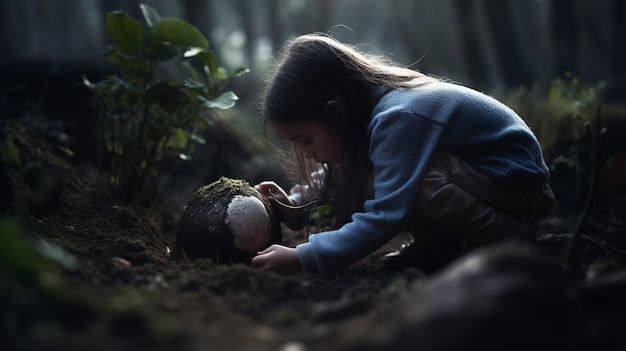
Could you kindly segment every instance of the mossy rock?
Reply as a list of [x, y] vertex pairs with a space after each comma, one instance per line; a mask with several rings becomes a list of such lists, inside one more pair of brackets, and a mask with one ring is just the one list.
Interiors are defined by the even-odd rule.
[[257, 191], [244, 180], [222, 177], [218, 180], [198, 189], [192, 196], [179, 219], [174, 253], [175, 257], [192, 259], [201, 258], [208, 258], [217, 263], [250, 263], [252, 257], [256, 252], [265, 248], [274, 243], [279, 243], [281, 239], [280, 223], [269, 202]]

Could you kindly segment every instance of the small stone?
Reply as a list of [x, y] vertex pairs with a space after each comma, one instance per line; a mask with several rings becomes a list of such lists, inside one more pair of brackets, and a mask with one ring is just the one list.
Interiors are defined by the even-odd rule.
[[287, 343], [282, 345], [279, 350], [282, 351], [306, 351], [306, 349], [305, 345], [299, 342], [289, 342]]
[[115, 256], [113, 257], [112, 257], [110, 261], [113, 267], [118, 268], [127, 268], [131, 267], [131, 263], [125, 259], [120, 257]]

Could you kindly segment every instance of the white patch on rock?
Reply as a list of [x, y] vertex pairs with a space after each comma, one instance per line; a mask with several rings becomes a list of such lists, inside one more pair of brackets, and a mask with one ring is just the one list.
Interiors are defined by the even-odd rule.
[[234, 246], [239, 250], [255, 253], [269, 244], [271, 236], [271, 221], [264, 205], [262, 201], [254, 196], [236, 195], [232, 199], [228, 205], [225, 222], [232, 230], [234, 237]]

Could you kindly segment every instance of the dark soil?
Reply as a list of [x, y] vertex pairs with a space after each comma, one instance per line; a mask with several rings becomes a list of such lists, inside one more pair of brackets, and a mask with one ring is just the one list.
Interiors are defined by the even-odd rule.
[[[538, 247], [564, 279], [557, 288], [543, 292], [547, 278], [532, 278], [551, 270], [529, 271], [531, 278], [525, 280], [509, 272], [506, 262], [493, 263], [500, 273], [481, 268], [488, 285], [464, 283], [469, 274], [453, 265], [451, 277], [425, 273], [413, 268], [391, 268], [381, 265], [380, 256], [397, 248], [406, 238], [401, 236], [357, 264], [332, 275], [298, 274], [285, 277], [242, 264], [217, 265], [207, 259], [175, 260], [170, 257], [182, 207], [162, 207], [150, 211], [103, 201], [102, 181], [95, 168], [73, 165], [48, 151], [51, 147], [27, 131], [14, 127], [3, 130], [13, 137], [22, 157], [22, 168], [3, 165], [3, 188], [4, 224], [17, 219], [20, 226], [3, 225], [21, 235], [4, 232], [0, 260], [1, 349], [8, 350], [275, 350], [415, 349], [434, 332], [452, 341], [463, 330], [474, 330], [484, 349], [495, 349], [499, 321], [522, 314], [519, 308], [481, 328], [475, 326], [483, 319], [482, 309], [469, 313], [467, 309], [493, 300], [495, 311], [517, 305], [540, 313], [528, 316], [512, 329], [515, 335], [528, 333], [528, 325], [537, 325], [561, 345], [583, 350], [626, 350], [621, 332], [626, 329], [626, 277], [626, 202], [623, 195], [599, 194], [568, 267], [562, 269], [563, 255], [582, 208], [572, 197], [561, 203], [554, 214], [540, 223]], [[429, 306], [439, 306], [427, 317], [441, 322], [443, 314], [456, 322], [425, 335], [424, 314], [419, 314], [421, 295], [427, 311]], [[514, 287], [519, 293], [501, 303], [489, 294], [494, 286]], [[306, 240], [306, 233], [284, 230], [283, 243], [293, 245]], [[532, 349], [556, 349], [554, 341], [532, 347]], [[546, 323], [541, 311], [549, 311], [556, 324]], [[461, 300], [445, 299], [464, 288]], [[446, 349], [468, 349], [459, 341]], [[540, 291], [530, 300], [524, 291]], [[515, 269], [527, 270], [523, 258]], [[546, 296], [556, 297], [547, 304]], [[445, 348], [430, 345], [430, 350]]]

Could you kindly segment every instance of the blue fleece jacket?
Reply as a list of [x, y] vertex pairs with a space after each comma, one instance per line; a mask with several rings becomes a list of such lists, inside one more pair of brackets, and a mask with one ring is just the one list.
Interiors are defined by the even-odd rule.
[[374, 107], [367, 130], [370, 141], [369, 155], [374, 167], [374, 198], [364, 202], [364, 212], [352, 214], [352, 221], [337, 230], [310, 235], [308, 242], [297, 246], [298, 255], [305, 271], [328, 273], [341, 269], [367, 256], [398, 234], [412, 209], [425, 168], [435, 153], [451, 153], [463, 158], [475, 167], [485, 172], [495, 183], [518, 189], [535, 188], [547, 179], [548, 172], [539, 143], [527, 125], [514, 111], [495, 99], [472, 89], [448, 83], [436, 83], [431, 85], [410, 90], [392, 90], [383, 95]]

